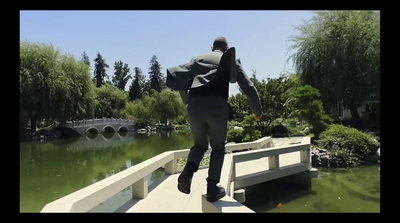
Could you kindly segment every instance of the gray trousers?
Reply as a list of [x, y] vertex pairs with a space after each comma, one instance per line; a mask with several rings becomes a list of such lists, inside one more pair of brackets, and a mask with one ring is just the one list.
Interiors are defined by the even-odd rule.
[[213, 181], [218, 183], [220, 180], [221, 171], [225, 154], [225, 146], [227, 134], [228, 112], [228, 105], [226, 100], [221, 97], [210, 97], [194, 97], [189, 99], [188, 106], [188, 114], [191, 132], [193, 139], [194, 145], [190, 150], [188, 157], [188, 162], [193, 162], [196, 166], [196, 172], [205, 153], [209, 147], [209, 142], [212, 149], [210, 159], [208, 175], [207, 181]]

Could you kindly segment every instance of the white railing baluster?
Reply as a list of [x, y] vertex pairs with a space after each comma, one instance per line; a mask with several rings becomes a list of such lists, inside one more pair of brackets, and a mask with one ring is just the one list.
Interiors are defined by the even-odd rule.
[[142, 199], [146, 197], [147, 197], [148, 193], [148, 182], [147, 175], [136, 182], [132, 185], [132, 198], [135, 199]]
[[269, 156], [268, 159], [269, 166], [269, 170], [279, 170], [280, 166], [279, 161], [279, 155], [274, 155], [276, 156]]

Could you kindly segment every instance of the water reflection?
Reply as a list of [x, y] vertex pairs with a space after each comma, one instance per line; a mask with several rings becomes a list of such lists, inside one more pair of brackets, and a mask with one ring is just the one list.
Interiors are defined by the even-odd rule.
[[[246, 200], [245, 205], [257, 212], [316, 212], [320, 213], [329, 212], [380, 212], [380, 175], [379, 164], [375, 165], [367, 165], [354, 168], [326, 169], [324, 168], [320, 169], [319, 178], [312, 179], [312, 186], [311, 190], [299, 185], [280, 182], [279, 180], [263, 183], [246, 188]], [[278, 203], [282, 203], [282, 208], [277, 208]]]
[[[191, 148], [192, 140], [190, 133], [152, 134], [141, 134], [129, 132], [121, 133], [115, 133], [110, 133], [82, 136], [82, 137], [50, 141], [51, 142], [28, 142], [20, 143], [20, 212], [40, 212], [44, 205], [59, 198], [91, 184], [117, 173], [134, 165], [157, 155], [165, 151]], [[149, 176], [149, 182], [152, 182], [163, 174], [157, 170]]]

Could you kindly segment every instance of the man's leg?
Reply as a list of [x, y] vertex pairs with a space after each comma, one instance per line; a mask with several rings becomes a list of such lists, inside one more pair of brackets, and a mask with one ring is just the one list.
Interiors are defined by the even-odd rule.
[[208, 148], [208, 139], [207, 132], [208, 128], [207, 124], [204, 119], [204, 114], [200, 108], [196, 106], [192, 107], [188, 107], [188, 114], [190, 126], [191, 134], [194, 142], [194, 146], [190, 150], [187, 161], [187, 163], [193, 163], [195, 166], [195, 173], [198, 169], [201, 161], [204, 155]]
[[191, 180], [193, 176], [194, 172], [197, 172], [200, 163], [205, 153], [208, 148], [207, 129], [207, 125], [203, 118], [203, 114], [198, 108], [196, 104], [193, 105], [193, 100], [189, 101], [188, 112], [189, 119], [191, 132], [194, 143], [194, 146], [190, 150], [188, 157], [187, 162], [182, 172], [178, 178], [178, 188], [181, 192], [189, 194], [190, 192]]
[[207, 114], [206, 120], [209, 127], [210, 144], [212, 149], [210, 160], [209, 171], [208, 179], [215, 181], [218, 183], [220, 180], [221, 169], [223, 164], [225, 153], [225, 146], [227, 133], [228, 113], [228, 109], [226, 101], [220, 101], [221, 106], [216, 106], [210, 110]]
[[207, 200], [212, 202], [216, 201], [225, 196], [225, 192], [224, 188], [216, 186], [220, 181], [221, 171], [224, 159], [225, 153], [225, 145], [227, 133], [228, 111], [228, 107], [226, 102], [222, 99], [221, 101], [217, 101], [217, 105], [212, 107], [211, 111], [206, 113], [206, 118], [209, 129], [210, 143], [212, 150], [210, 160], [208, 176], [207, 181]]

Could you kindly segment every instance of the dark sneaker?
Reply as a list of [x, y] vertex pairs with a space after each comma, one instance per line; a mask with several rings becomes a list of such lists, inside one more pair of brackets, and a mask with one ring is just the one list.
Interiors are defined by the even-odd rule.
[[178, 178], [178, 190], [182, 192], [182, 193], [189, 194], [190, 194], [190, 189], [192, 177], [186, 176], [182, 174], [180, 174], [180, 176]]
[[212, 202], [218, 201], [218, 200], [222, 198], [226, 195], [225, 190], [223, 187], [215, 186], [208, 186], [207, 189], [207, 201]]

